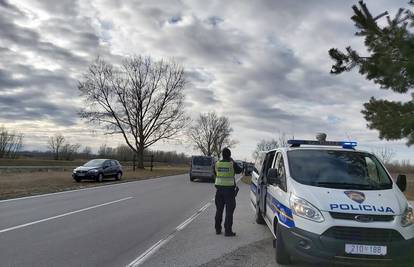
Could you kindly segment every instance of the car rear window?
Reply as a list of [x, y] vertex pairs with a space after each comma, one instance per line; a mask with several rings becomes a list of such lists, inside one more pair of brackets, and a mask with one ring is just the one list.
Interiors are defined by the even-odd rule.
[[197, 156], [199, 157], [194, 157], [193, 160], [193, 165], [204, 166], [208, 166], [212, 165], [212, 159], [211, 157], [207, 157]]

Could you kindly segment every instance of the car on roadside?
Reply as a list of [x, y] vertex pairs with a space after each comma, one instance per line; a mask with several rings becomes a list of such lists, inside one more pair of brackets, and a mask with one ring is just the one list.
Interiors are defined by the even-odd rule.
[[234, 161], [239, 167], [240, 168], [244, 170], [245, 165], [243, 161], [239, 160], [234, 160]]
[[77, 182], [81, 182], [83, 180], [94, 180], [98, 182], [102, 182], [105, 178], [113, 178], [116, 180], [120, 180], [123, 174], [122, 166], [117, 160], [107, 159], [94, 159], [89, 161], [83, 165], [78, 167], [74, 169], [72, 175], [73, 179]]
[[214, 168], [215, 164], [215, 160], [214, 157], [208, 156], [192, 156], [191, 160], [191, 164], [189, 176], [190, 176], [190, 181], [194, 181], [196, 179], [206, 180], [214, 182], [215, 180], [215, 172]]
[[278, 264], [289, 264], [292, 259], [302, 259], [316, 264], [320, 262], [353, 264], [360, 266], [384, 264], [388, 266], [397, 266], [407, 263], [413, 255], [414, 247], [414, 210], [403, 194], [407, 185], [406, 175], [398, 175], [395, 183], [383, 164], [371, 153], [355, 149], [357, 142], [339, 141], [288, 140], [289, 147], [280, 148], [260, 153], [253, 171], [250, 196], [251, 203], [254, 210], [257, 223], [267, 225], [274, 236], [275, 257]]
[[254, 168], [254, 164], [252, 163], [246, 163], [245, 166], [244, 170], [244, 174], [247, 176], [251, 176], [252, 173]]

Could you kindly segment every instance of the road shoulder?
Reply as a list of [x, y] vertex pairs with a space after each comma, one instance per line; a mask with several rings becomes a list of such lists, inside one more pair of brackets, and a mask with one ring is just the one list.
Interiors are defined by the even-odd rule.
[[239, 248], [258, 241], [271, 238], [271, 234], [267, 227], [256, 224], [254, 218], [254, 214], [250, 206], [249, 199], [249, 186], [239, 183], [240, 191], [237, 200], [237, 205], [234, 216], [234, 223], [233, 230], [237, 233], [237, 237], [226, 237], [223, 235], [215, 235], [214, 224], [215, 205], [211, 206], [202, 214], [166, 244], [153, 254], [151, 258], [144, 262], [141, 266], [198, 266], [207, 263]]

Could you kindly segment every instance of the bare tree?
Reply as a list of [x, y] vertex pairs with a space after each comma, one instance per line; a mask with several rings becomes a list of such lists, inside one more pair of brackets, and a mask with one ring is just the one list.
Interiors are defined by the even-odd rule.
[[91, 157], [92, 151], [91, 147], [87, 146], [86, 145], [82, 151], [82, 155], [86, 158], [89, 159]]
[[116, 149], [116, 157], [118, 160], [125, 161], [132, 160], [133, 158], [133, 151], [126, 145], [119, 145]]
[[144, 168], [143, 156], [144, 150], [159, 141], [175, 137], [186, 125], [188, 120], [184, 112], [184, 96], [183, 91], [185, 84], [184, 69], [175, 62], [155, 61], [149, 57], [136, 56], [125, 59], [121, 66], [115, 66], [98, 58], [89, 68], [79, 83], [78, 88], [84, 98], [86, 108], [80, 112], [80, 116], [92, 124], [96, 124], [106, 129], [107, 134], [121, 134], [127, 144], [138, 157], [138, 168]]
[[372, 153], [376, 155], [377, 158], [381, 160], [384, 164], [389, 164], [395, 155], [395, 151], [393, 149], [386, 147], [380, 147], [373, 150]]
[[216, 113], [212, 112], [213, 113], [200, 114], [197, 120], [190, 126], [188, 131], [188, 135], [191, 141], [195, 144], [195, 148], [201, 151], [205, 155], [210, 156], [214, 155], [219, 158], [221, 150], [225, 147], [230, 147], [235, 145], [237, 143], [235, 141], [230, 139], [231, 132], [234, 130], [231, 129], [229, 119], [223, 116], [219, 117]]
[[286, 135], [285, 133], [279, 133], [277, 139], [272, 138], [267, 140], [263, 139], [258, 143], [257, 143], [255, 151], [253, 152], [253, 156], [254, 160], [256, 160], [259, 154], [259, 152], [263, 151], [267, 151], [278, 148], [279, 147], [285, 147], [288, 145]]
[[109, 147], [105, 144], [104, 144], [100, 146], [98, 151], [98, 155], [103, 158], [111, 158], [115, 156], [115, 154], [116, 150], [114, 148], [110, 147]]
[[63, 146], [64, 146], [65, 138], [63, 135], [59, 134], [55, 134], [54, 136], [48, 138], [48, 146], [49, 150], [53, 153], [55, 161], [60, 159], [60, 153]]
[[3, 125], [1, 128], [0, 126], [0, 158], [15, 158], [17, 157], [17, 153], [20, 151], [23, 146], [23, 134], [8, 131]]
[[255, 151], [253, 153], [253, 158], [255, 161], [261, 151], [266, 151], [274, 149], [278, 147], [279, 147], [279, 145], [278, 141], [272, 138], [272, 139], [267, 140], [263, 139], [258, 143], [257, 143]]
[[68, 160], [72, 160], [76, 154], [77, 154], [80, 147], [80, 144], [74, 144], [66, 143], [62, 146], [60, 154], [62, 159]]

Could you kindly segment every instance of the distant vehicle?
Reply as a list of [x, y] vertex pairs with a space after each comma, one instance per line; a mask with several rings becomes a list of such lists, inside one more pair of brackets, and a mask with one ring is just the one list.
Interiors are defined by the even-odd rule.
[[244, 173], [245, 175], [250, 176], [252, 175], [252, 172], [254, 168], [254, 164], [252, 163], [247, 163], [245, 164]]
[[240, 160], [235, 160], [234, 162], [242, 169], [244, 169], [244, 162]]
[[209, 156], [192, 156], [191, 162], [190, 175], [190, 181], [193, 181], [198, 178], [199, 179], [214, 181], [215, 179], [214, 165], [215, 161], [213, 157]]
[[122, 167], [120, 163], [116, 160], [106, 159], [95, 159], [86, 163], [82, 166], [78, 167], [73, 170], [72, 176], [76, 182], [80, 182], [83, 180], [95, 180], [101, 182], [106, 178], [115, 178], [116, 180], [120, 180], [123, 174]]

